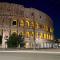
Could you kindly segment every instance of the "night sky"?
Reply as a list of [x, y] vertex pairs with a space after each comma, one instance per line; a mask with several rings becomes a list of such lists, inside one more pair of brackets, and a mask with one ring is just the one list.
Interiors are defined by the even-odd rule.
[[56, 38], [60, 38], [60, 0], [0, 0], [2, 2], [16, 3], [19, 4], [24, 5], [26, 7], [32, 7], [42, 11], [49, 15], [52, 19], [54, 24], [54, 30], [55, 28], [54, 33]]

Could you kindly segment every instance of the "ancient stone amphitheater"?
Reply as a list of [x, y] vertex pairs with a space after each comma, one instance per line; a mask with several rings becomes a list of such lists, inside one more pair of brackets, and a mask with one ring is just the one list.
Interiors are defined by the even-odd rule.
[[38, 10], [34, 8], [27, 8], [22, 5], [10, 3], [0, 3], [0, 35], [4, 36], [2, 38], [2, 45], [1, 43], [2, 48], [5, 48], [5, 43], [8, 39], [10, 35], [14, 32], [15, 32], [19, 35], [21, 32], [24, 37], [25, 43], [25, 48], [33, 48], [34, 41], [35, 43], [37, 48], [51, 48], [53, 43], [54, 38], [53, 29], [53, 23], [50, 17], [46, 14], [41, 11]]

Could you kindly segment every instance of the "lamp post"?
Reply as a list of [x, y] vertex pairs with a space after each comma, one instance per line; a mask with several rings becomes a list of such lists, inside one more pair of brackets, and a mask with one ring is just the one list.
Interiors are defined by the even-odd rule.
[[35, 50], [36, 45], [35, 38], [35, 18], [34, 20], [35, 17], [33, 12], [32, 14], [34, 25], [33, 29], [34, 35], [33, 39], [34, 37], [34, 42], [33, 49]]

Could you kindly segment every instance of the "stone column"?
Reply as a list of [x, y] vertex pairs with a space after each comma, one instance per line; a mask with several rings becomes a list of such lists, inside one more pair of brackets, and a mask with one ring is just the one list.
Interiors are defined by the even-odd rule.
[[7, 40], [9, 37], [9, 31], [7, 30], [3, 30], [3, 34], [2, 41], [2, 48], [7, 48]]

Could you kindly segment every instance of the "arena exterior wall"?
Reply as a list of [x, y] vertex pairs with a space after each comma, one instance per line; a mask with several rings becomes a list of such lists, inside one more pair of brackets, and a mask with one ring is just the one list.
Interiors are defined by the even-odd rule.
[[10, 3], [0, 3], [0, 35], [2, 35], [3, 36], [2, 41], [2, 48], [3, 48], [7, 47], [5, 46], [5, 42], [8, 41], [5, 39], [9, 38], [10, 35], [14, 32], [15, 32], [19, 35], [21, 32], [22, 34], [25, 38], [24, 39], [26, 43], [25, 44], [25, 48], [33, 48], [34, 40], [36, 43], [36, 48], [51, 48], [53, 44], [54, 38], [53, 29], [54, 31], [53, 27], [53, 23], [50, 17], [46, 14], [41, 11], [38, 10], [34, 8], [27, 8], [22, 5]]

